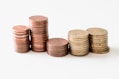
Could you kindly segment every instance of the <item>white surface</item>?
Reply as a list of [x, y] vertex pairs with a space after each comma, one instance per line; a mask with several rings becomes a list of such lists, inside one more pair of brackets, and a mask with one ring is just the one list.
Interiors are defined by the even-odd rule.
[[[118, 37], [119, 31], [119, 0], [0, 0], [0, 32], [0, 37], [1, 35], [0, 42], [0, 79], [119, 79], [119, 35]], [[74, 29], [84, 29], [84, 30], [90, 27], [101, 27], [107, 29], [109, 33], [109, 45], [111, 49], [111, 51], [107, 54], [92, 54], [92, 53], [86, 56], [82, 57], [77, 57], [69, 55], [62, 57], [56, 58], [58, 57], [52, 57], [48, 55], [45, 53], [36, 53], [30, 52], [26, 54], [20, 54], [15, 52], [14, 49], [12, 31], [12, 27], [19, 24], [28, 25], [29, 22], [28, 17], [32, 15], [44, 15], [48, 17], [49, 19], [49, 34], [50, 38], [53, 37], [62, 37], [67, 39], [67, 35], [69, 30]]]

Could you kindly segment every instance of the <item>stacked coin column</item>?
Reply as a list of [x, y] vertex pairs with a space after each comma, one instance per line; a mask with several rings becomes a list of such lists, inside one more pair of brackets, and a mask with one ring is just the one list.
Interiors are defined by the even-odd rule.
[[64, 56], [68, 54], [68, 41], [62, 38], [51, 38], [53, 39], [49, 39], [47, 43], [47, 50], [48, 54], [52, 56], [59, 57]]
[[89, 37], [90, 41], [90, 48], [91, 52], [102, 54], [100, 53], [107, 53], [109, 51], [108, 44], [108, 37], [107, 36], [108, 34], [106, 30], [101, 28], [90, 28], [86, 30], [90, 33], [90, 39]]
[[88, 38], [89, 34], [87, 31], [81, 30], [71, 30], [70, 32], [69, 30], [68, 37], [69, 42], [70, 52], [71, 54], [77, 56], [82, 56], [88, 54], [89, 50], [89, 42]]
[[31, 34], [30, 32], [31, 38], [31, 42], [32, 44], [31, 45], [32, 51], [39, 52], [47, 51], [46, 50], [46, 43], [48, 39], [48, 18], [43, 16], [33, 16], [29, 17], [30, 22], [30, 26]]
[[14, 36], [15, 40], [14, 38], [15, 44], [15, 48], [16, 52], [24, 53], [29, 51], [30, 49], [29, 44], [30, 46], [29, 39], [29, 28], [25, 26], [21, 25], [18, 25], [13, 27], [14, 32]]

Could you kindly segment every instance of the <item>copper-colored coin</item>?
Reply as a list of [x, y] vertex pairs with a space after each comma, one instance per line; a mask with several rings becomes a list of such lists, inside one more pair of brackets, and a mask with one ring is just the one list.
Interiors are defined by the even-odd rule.
[[35, 28], [36, 29], [47, 29], [48, 28], [48, 24], [40, 26], [30, 26], [30, 28], [31, 30]]
[[64, 51], [66, 55], [68, 53], [68, 49], [58, 49], [54, 48], [56, 49], [51, 50], [53, 49], [48, 49], [48, 51], [50, 51], [52, 53], [56, 53], [61, 52], [59, 53], [64, 55]]
[[24, 52], [22, 53], [27, 52], [31, 49], [30, 48], [29, 45], [16, 45], [15, 48], [16, 51], [19, 52]]
[[36, 40], [32, 39], [31, 41], [33, 45], [33, 43], [36, 44], [43, 44], [47, 42], [44, 40]]
[[44, 42], [42, 41], [46, 42], [48, 39], [48, 37], [31, 37], [32, 41], [39, 41]]
[[16, 42], [15, 45], [16, 50], [15, 48], [16, 52], [28, 52], [30, 49], [29, 43], [23, 44], [25, 43], [20, 43]]
[[33, 24], [35, 25], [32, 24], [32, 26], [29, 26], [31, 30], [35, 28], [42, 28], [47, 29], [48, 25], [48, 22], [47, 24], [41, 25], [37, 25]]
[[46, 35], [40, 35], [32, 34], [31, 39], [31, 41], [35, 43], [38, 42], [42, 43], [47, 41], [48, 40], [48, 36]]
[[42, 36], [48, 36], [48, 31], [44, 30], [46, 31], [34, 31], [30, 32], [34, 35], [33, 36], [39, 35]]
[[[44, 34], [48, 32], [46, 28], [32, 28], [31, 31], [33, 33], [35, 33]], [[42, 33], [42, 32], [43, 32], [44, 33]]]
[[43, 35], [41, 36], [49, 34], [48, 33], [48, 31], [44, 30], [46, 31], [32, 31], [31, 33], [35, 35], [35, 34], [38, 35]]
[[[49, 39], [47, 43], [47, 52], [49, 55], [59, 57], [67, 55], [68, 51], [68, 41], [62, 38], [51, 38], [53, 39]], [[63, 47], [65, 48], [62, 48]]]
[[32, 40], [32, 42], [31, 40], [32, 44], [45, 44], [47, 42], [43, 40], [39, 41], [36, 41]]
[[16, 47], [15, 51], [21, 53], [26, 53], [31, 49], [17, 49]]
[[48, 37], [48, 34], [37, 34], [31, 33], [31, 36], [34, 37]]
[[33, 15], [35, 16], [30, 16], [29, 19], [36, 22], [43, 22], [48, 20], [48, 18], [44, 16], [38, 15]]
[[33, 27], [37, 26], [46, 25], [48, 21], [48, 18], [44, 16], [36, 15], [34, 16], [29, 17], [30, 22], [30, 26], [34, 26]]
[[29, 34], [29, 30], [26, 32], [15, 32], [12, 34], [20, 36]]
[[22, 25], [18, 25], [13, 27], [14, 32], [14, 36], [15, 40], [14, 38], [15, 44], [15, 48], [16, 52], [21, 52], [22, 53], [23, 52], [24, 53], [29, 51], [30, 49], [29, 35], [29, 28], [26, 26]]
[[33, 42], [31, 43], [40, 44], [45, 44], [43, 43], [47, 41], [43, 40], [32, 40], [34, 39], [30, 40]]
[[44, 41], [32, 41], [32, 44], [46, 44], [46, 42]]
[[48, 23], [38, 22], [30, 22], [30, 26], [29, 24], [30, 28], [46, 28], [48, 25]]
[[42, 45], [32, 45], [32, 51], [38, 52], [42, 52], [46, 51], [46, 46]]
[[49, 44], [47, 45], [58, 46], [63, 46], [68, 44], [68, 41], [62, 38], [51, 38], [53, 39], [49, 39], [47, 43]]
[[37, 52], [43, 52], [47, 50], [45, 49], [41, 49], [32, 47], [32, 49], [31, 47], [32, 51]]
[[47, 50], [46, 49], [46, 42], [48, 39], [48, 18], [44, 16], [38, 15], [33, 15], [35, 16], [31, 16], [29, 17], [30, 25], [31, 33], [30, 31], [31, 38], [31, 42], [32, 42], [31, 46], [33, 51], [40, 51], [38, 52], [43, 51]]
[[23, 33], [28, 31], [30, 29], [26, 26], [22, 25], [17, 25], [13, 27], [14, 32], [19, 33]]
[[65, 50], [65, 52], [59, 51], [49, 51], [48, 54], [55, 57], [60, 57], [64, 56], [68, 54], [68, 51], [67, 54]]
[[19, 45], [15, 46], [17, 49], [28, 49], [29, 47], [29, 45]]
[[68, 43], [67, 45], [61, 46], [56, 46], [48, 45], [48, 48], [51, 49], [55, 50], [56, 48], [56, 50], [59, 49], [65, 49], [65, 47], [68, 47]]
[[49, 37], [32, 37], [32, 41], [46, 41], [48, 38]]
[[29, 44], [29, 39], [27, 38], [19, 39], [17, 38], [14, 40], [16, 44]]
[[14, 35], [15, 38], [28, 38], [29, 36], [29, 34], [25, 34], [27, 35]]
[[42, 45], [36, 44], [31, 45], [36, 48], [42, 49], [45, 48], [45, 45], [41, 44]]

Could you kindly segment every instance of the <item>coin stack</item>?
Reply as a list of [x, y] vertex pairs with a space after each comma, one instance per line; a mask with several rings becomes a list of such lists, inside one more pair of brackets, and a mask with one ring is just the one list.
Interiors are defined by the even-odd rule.
[[68, 36], [69, 43], [70, 51], [71, 54], [77, 56], [83, 56], [88, 54], [89, 50], [89, 42], [88, 38], [89, 34], [87, 31], [81, 30], [75, 29], [77, 30], [73, 30], [69, 31]]
[[92, 52], [101, 54], [102, 53], [107, 53], [109, 51], [108, 44], [108, 33], [105, 29], [99, 28], [90, 28], [86, 30], [90, 33], [90, 38], [89, 36], [90, 42], [90, 51]]
[[15, 48], [16, 52], [24, 53], [29, 51], [30, 49], [29, 44], [30, 46], [29, 39], [29, 28], [26, 26], [22, 25], [18, 25], [13, 27], [14, 32], [14, 36], [15, 40], [14, 38], [15, 43], [15, 47], [16, 49]]
[[36, 15], [35, 16], [31, 16], [29, 17], [30, 23], [30, 27], [31, 33], [30, 31], [31, 38], [31, 42], [32, 44], [31, 45], [32, 51], [39, 52], [47, 51], [46, 50], [46, 43], [48, 39], [48, 18], [44, 16]]
[[47, 43], [47, 53], [52, 56], [56, 57], [60, 57], [64, 56], [68, 54], [68, 41], [62, 38], [51, 38], [53, 39], [49, 39]]

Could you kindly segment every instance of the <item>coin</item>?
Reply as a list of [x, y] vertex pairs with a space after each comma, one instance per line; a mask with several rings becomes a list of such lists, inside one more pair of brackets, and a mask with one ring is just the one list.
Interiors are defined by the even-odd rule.
[[21, 25], [17, 25], [13, 27], [13, 31], [16, 33], [24, 33], [28, 32], [29, 28], [27, 26]]
[[47, 45], [47, 53], [52, 56], [59, 57], [60, 57], [64, 56], [68, 54], [68, 41], [62, 38], [52, 38], [48, 40]]
[[[31, 45], [33, 51], [39, 52], [43, 51], [41, 52], [46, 51], [46, 43], [48, 39], [48, 18], [44, 16], [38, 15], [33, 15], [35, 16], [30, 16], [29, 19], [30, 22], [29, 23], [30, 28], [31, 32], [30, 30], [31, 40], [32, 44]], [[44, 47], [41, 47], [42, 46]]]
[[70, 30], [68, 33], [68, 38], [69, 42], [70, 52], [72, 55], [79, 56], [83, 56], [88, 54], [89, 52], [89, 42], [88, 37], [89, 33], [86, 31], [78, 29], [73, 29], [75, 30]]
[[108, 41], [108, 34], [107, 30], [106, 30], [102, 28], [88, 28], [87, 31], [89, 32], [90, 36], [89, 38], [90, 42], [90, 50], [91, 52], [100, 54], [109, 52]]
[[15, 51], [17, 52], [24, 53], [29, 51], [30, 49], [29, 35], [29, 28], [27, 26], [21, 25], [17, 25], [13, 27], [14, 35], [14, 39], [15, 43], [14, 41], [15, 45]]

